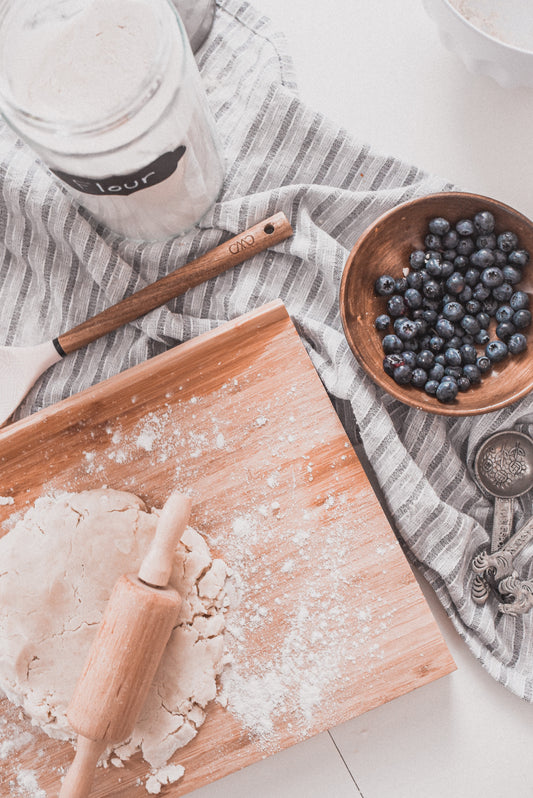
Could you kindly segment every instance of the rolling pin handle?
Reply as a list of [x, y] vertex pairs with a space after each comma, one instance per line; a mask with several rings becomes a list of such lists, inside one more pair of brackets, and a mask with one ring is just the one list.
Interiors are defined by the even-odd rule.
[[138, 572], [138, 576], [141, 581], [151, 586], [158, 587], [166, 587], [172, 570], [176, 547], [188, 523], [192, 503], [189, 497], [176, 492], [170, 495], [163, 507], [157, 525], [154, 537], [147, 554], [143, 560]]
[[59, 794], [59, 798], [87, 798], [90, 794], [96, 766], [99, 758], [106, 748], [105, 742], [91, 740], [79, 734], [77, 741], [77, 748], [75, 757], [63, 781]]

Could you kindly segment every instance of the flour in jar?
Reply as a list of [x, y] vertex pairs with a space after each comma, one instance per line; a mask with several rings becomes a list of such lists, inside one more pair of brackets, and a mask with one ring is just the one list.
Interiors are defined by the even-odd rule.
[[67, 184], [85, 207], [114, 231], [135, 239], [159, 240], [185, 231], [200, 219], [214, 202], [222, 184], [223, 170], [216, 133], [199, 73], [183, 28], [171, 5], [163, 0], [56, 0], [43, 7], [34, 0], [22, 4], [12, 3], [12, 8], [1, 21], [0, 36], [3, 75], [0, 79], [0, 103], [8, 122], [22, 135], [60, 179]]

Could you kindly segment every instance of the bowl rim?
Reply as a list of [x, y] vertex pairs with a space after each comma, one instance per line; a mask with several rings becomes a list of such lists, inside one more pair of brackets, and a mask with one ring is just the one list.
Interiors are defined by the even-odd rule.
[[533, 56], [533, 49], [528, 49], [515, 44], [511, 44], [489, 33], [482, 28], [476, 25], [465, 16], [452, 4], [451, 0], [442, 0], [445, 6], [449, 8], [454, 16], [469, 29], [482, 36], [482, 37], [512, 53], [519, 53], [528, 56]]
[[[530, 382], [525, 386], [515, 391], [512, 396], [479, 407], [461, 408], [460, 403], [453, 405], [431, 403], [425, 404], [415, 400], [421, 393], [414, 388], [413, 398], [401, 396], [401, 389], [411, 387], [391, 384], [390, 378], [384, 373], [373, 373], [362, 354], [357, 340], [352, 334], [346, 311], [347, 299], [347, 284], [352, 264], [366, 239], [377, 225], [381, 224], [402, 211], [407, 206], [423, 205], [427, 201], [433, 202], [437, 200], [461, 198], [491, 205], [493, 209], [501, 209], [518, 218], [533, 230], [533, 221], [511, 206], [490, 196], [464, 191], [442, 191], [424, 195], [407, 200], [387, 210], [374, 219], [363, 231], [350, 251], [343, 270], [339, 292], [339, 308], [345, 338], [358, 363], [374, 383], [378, 385], [391, 397], [405, 405], [436, 415], [462, 417], [479, 415], [496, 411], [515, 403], [533, 391], [533, 367]], [[533, 269], [533, 251], [531, 265]]]

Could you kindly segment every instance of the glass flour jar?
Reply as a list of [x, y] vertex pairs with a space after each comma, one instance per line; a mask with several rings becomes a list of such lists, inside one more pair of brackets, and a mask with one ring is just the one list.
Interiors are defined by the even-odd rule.
[[181, 19], [169, 0], [0, 0], [0, 109], [7, 121], [96, 218], [114, 231], [132, 239], [159, 240], [183, 233], [196, 223], [214, 203], [223, 183], [223, 166], [215, 131], [200, 76]]

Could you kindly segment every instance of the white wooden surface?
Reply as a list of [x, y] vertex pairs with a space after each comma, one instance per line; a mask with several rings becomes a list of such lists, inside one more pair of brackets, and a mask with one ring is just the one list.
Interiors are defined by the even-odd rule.
[[[533, 218], [533, 90], [505, 91], [487, 78], [471, 75], [441, 44], [436, 31], [422, 7], [422, 0], [336, 0], [332, 3], [304, 0], [253, 0], [284, 34], [295, 64], [300, 96], [311, 106], [346, 127], [357, 139], [371, 143], [382, 152], [396, 155], [453, 181], [460, 188], [497, 197]], [[533, 706], [518, 699], [489, 677], [462, 642], [427, 586], [425, 592], [457, 664], [457, 672], [290, 749], [194, 793], [194, 798], [353, 798], [508, 798], [511, 794], [533, 795], [533, 771], [529, 760], [533, 738]]]

